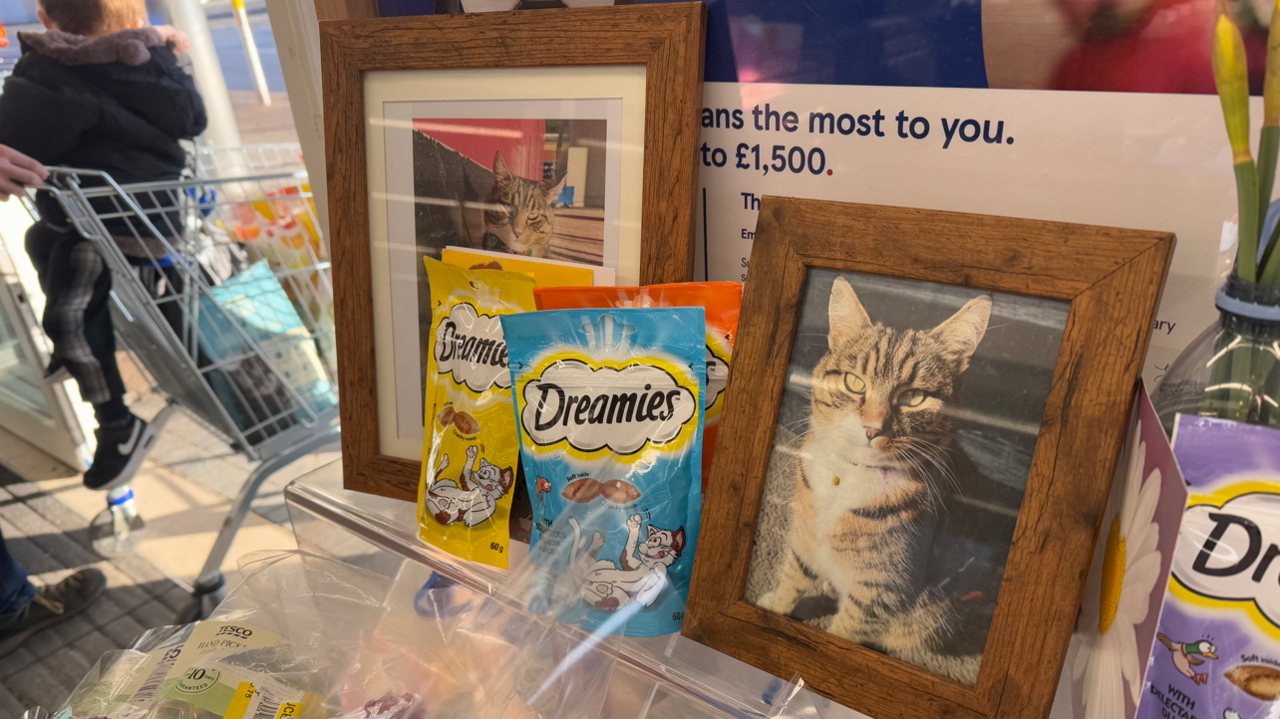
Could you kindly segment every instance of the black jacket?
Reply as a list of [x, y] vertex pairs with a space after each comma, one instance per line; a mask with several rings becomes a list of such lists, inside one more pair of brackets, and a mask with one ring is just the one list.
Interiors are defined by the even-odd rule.
[[[204, 131], [207, 121], [204, 106], [193, 80], [178, 63], [176, 51], [184, 51], [189, 40], [169, 27], [144, 27], [93, 39], [58, 31], [17, 34], [23, 52], [0, 94], [0, 142], [47, 164], [105, 171], [120, 184], [178, 179], [187, 165], [187, 156], [178, 139], [191, 139]], [[47, 215], [56, 210], [45, 197], [38, 206]]]
[[186, 165], [185, 153], [177, 140], [193, 138], [204, 130], [207, 122], [204, 107], [191, 76], [179, 67], [174, 49], [186, 40], [169, 28], [144, 28], [120, 32], [93, 40], [62, 32], [18, 33], [22, 53], [0, 95], [0, 142], [35, 158], [45, 165], [61, 165], [106, 171], [120, 183], [177, 179]]

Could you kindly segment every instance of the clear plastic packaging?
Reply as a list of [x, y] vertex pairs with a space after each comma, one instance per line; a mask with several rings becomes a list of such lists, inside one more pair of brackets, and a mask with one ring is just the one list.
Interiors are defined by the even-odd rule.
[[[127, 650], [106, 653], [52, 719], [204, 719], [211, 716], [226, 719], [585, 719], [616, 715], [610, 704], [640, 702], [630, 716], [643, 716], [656, 705], [665, 708], [650, 716], [817, 716], [808, 697], [779, 681], [777, 697], [762, 704], [706, 688], [716, 699], [689, 690], [699, 669], [691, 667], [645, 668], [640, 680], [650, 682], [649, 696], [633, 697], [614, 687], [619, 670], [634, 680], [638, 667], [619, 661], [618, 638], [579, 629], [525, 610], [534, 569], [526, 563], [510, 575], [511, 582], [487, 592], [440, 575], [427, 565], [404, 561], [394, 578], [305, 552], [266, 552], [249, 555], [240, 563], [245, 579], [205, 623], [150, 631]], [[743, 710], [748, 705], [760, 705], [768, 711]], [[669, 671], [672, 684], [659, 690]]]

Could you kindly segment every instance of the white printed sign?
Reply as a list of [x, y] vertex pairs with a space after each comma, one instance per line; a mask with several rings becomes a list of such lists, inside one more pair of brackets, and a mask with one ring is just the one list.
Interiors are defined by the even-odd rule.
[[[698, 228], [701, 243], [695, 266], [695, 279], [742, 280], [746, 277], [761, 196], [772, 195], [934, 209], [1175, 232], [1179, 240], [1143, 373], [1150, 385], [1173, 357], [1217, 316], [1212, 297], [1224, 267], [1219, 256], [1223, 226], [1236, 212], [1231, 157], [1216, 96], [880, 87], [706, 83], [704, 90]], [[1255, 121], [1261, 118], [1261, 99], [1255, 98]]]

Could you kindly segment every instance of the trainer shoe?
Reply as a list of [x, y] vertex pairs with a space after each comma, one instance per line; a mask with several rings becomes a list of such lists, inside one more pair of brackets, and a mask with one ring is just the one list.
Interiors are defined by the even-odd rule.
[[158, 433], [151, 424], [131, 414], [129, 419], [119, 425], [101, 426], [96, 429], [97, 447], [92, 465], [83, 475], [83, 483], [87, 488], [97, 490], [108, 490], [130, 481], [154, 444]]
[[41, 588], [33, 600], [17, 617], [0, 624], [0, 656], [4, 656], [17, 648], [32, 635], [81, 613], [101, 595], [107, 584], [106, 576], [97, 568], [85, 568], [73, 574], [57, 584]]

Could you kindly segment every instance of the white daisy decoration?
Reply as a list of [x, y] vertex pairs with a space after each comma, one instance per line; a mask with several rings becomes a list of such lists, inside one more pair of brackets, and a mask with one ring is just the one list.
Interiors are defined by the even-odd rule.
[[1139, 420], [1128, 450], [1125, 474], [1114, 482], [1083, 597], [1079, 631], [1080, 645], [1072, 671], [1073, 681], [1081, 686], [1086, 719], [1114, 719], [1125, 716], [1125, 696], [1126, 690], [1135, 708], [1140, 697], [1142, 672], [1146, 658], [1138, 655], [1135, 627], [1147, 619], [1150, 597], [1161, 570], [1161, 555], [1158, 549], [1159, 527], [1153, 520], [1160, 493], [1160, 469], [1156, 467], [1144, 481], [1142, 475], [1146, 457], [1146, 444], [1139, 441], [1142, 426]]

